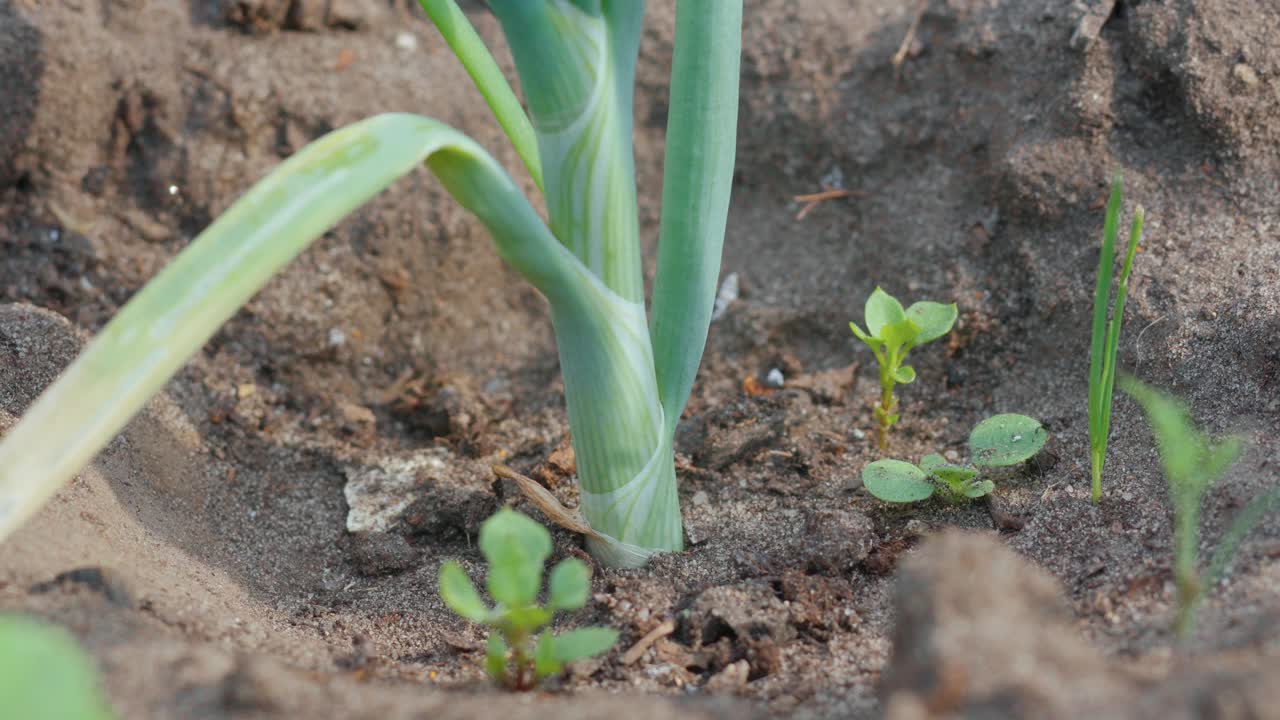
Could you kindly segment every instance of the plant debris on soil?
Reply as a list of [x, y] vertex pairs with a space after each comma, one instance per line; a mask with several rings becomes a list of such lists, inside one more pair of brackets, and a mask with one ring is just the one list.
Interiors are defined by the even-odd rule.
[[[1280, 517], [1268, 517], [1246, 540], [1222, 585], [1211, 589], [1196, 636], [1179, 647], [1172, 634], [1171, 511], [1153, 442], [1136, 405], [1118, 397], [1101, 504], [1089, 502], [1087, 402], [1088, 332], [1103, 205], [1114, 168], [1147, 212], [1147, 233], [1134, 267], [1119, 366], [1185, 399], [1204, 428], [1248, 437], [1244, 458], [1206, 498], [1204, 540], [1209, 548], [1248, 500], [1280, 480], [1280, 7], [1270, 0], [752, 0], [745, 11], [739, 150], [723, 270], [734, 275], [676, 443], [688, 549], [632, 571], [594, 570], [592, 601], [566, 623], [617, 627], [623, 640], [535, 694], [504, 694], [483, 679], [483, 631], [450, 614], [435, 592], [438, 566], [451, 558], [479, 577], [478, 524], [504, 503], [543, 519], [493, 464], [533, 477], [568, 508], [577, 504], [561, 384], [545, 302], [498, 261], [483, 230], [424, 172], [407, 177], [317, 242], [230, 322], [101, 456], [0, 550], [0, 606], [65, 625], [95, 658], [120, 718], [854, 717], [1276, 717], [1280, 706]], [[378, 111], [419, 111], [465, 130], [511, 169], [519, 165], [472, 84], [414, 3], [397, 0], [0, 0], [0, 433], [9, 426], [117, 309], [256, 178], [321, 134]], [[888, 507], [860, 488], [861, 467], [881, 456], [874, 447], [875, 364], [846, 329], [873, 287], [959, 304], [955, 331], [919, 357], [888, 452], [913, 463], [932, 451], [960, 459], [970, 427], [996, 412], [1039, 418], [1051, 436], [1040, 457], [999, 479], [989, 502]], [[672, 1], [652, 1], [638, 69], [636, 151], [642, 227], [652, 265], [674, 18]], [[497, 25], [478, 3], [463, 4], [511, 77]], [[555, 558], [584, 555], [577, 537], [554, 528]]]

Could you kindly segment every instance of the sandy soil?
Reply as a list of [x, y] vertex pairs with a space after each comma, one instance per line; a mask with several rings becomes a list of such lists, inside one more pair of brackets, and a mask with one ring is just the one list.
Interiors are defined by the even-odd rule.
[[[1280, 517], [1270, 517], [1253, 534], [1205, 609], [1197, 638], [1173, 651], [1170, 512], [1152, 440], [1134, 404], [1118, 399], [1103, 503], [1088, 502], [1087, 347], [1097, 243], [1109, 172], [1124, 170], [1130, 202], [1146, 206], [1148, 234], [1136, 262], [1120, 355], [1125, 368], [1186, 398], [1208, 429], [1246, 434], [1250, 450], [1206, 502], [1204, 548], [1211, 548], [1239, 507], [1280, 479], [1280, 45], [1280, 11], [1271, 0], [927, 0], [754, 0], [747, 3], [738, 169], [723, 268], [741, 278], [742, 295], [717, 322], [677, 445], [690, 550], [639, 571], [596, 570], [592, 603], [566, 623], [607, 623], [623, 631], [619, 648], [531, 695], [492, 690], [479, 669], [483, 632], [448, 613], [433, 589], [443, 559], [480, 571], [476, 527], [502, 502], [534, 512], [487, 470], [497, 460], [542, 478], [570, 505], [576, 490], [548, 458], [568, 441], [561, 382], [544, 301], [501, 265], [480, 228], [423, 172], [402, 181], [319, 241], [229, 323], [93, 466], [0, 550], [0, 609], [33, 613], [70, 628], [100, 663], [109, 696], [123, 718], [700, 717], [1280, 717]], [[0, 0], [0, 313], [0, 429], [7, 428], [96, 328], [253, 180], [314, 137], [377, 111], [419, 111], [464, 129], [514, 170], [519, 164], [460, 68], [413, 3], [365, 0]], [[962, 450], [970, 426], [996, 411], [1033, 414], [1052, 432], [1047, 453], [1000, 483], [991, 504], [888, 507], [865, 494], [857, 477], [872, 448], [873, 361], [846, 330], [877, 283], [904, 299], [956, 300], [962, 317], [949, 341], [918, 351], [893, 456]], [[642, 230], [649, 249], [656, 235], [673, 13], [670, 1], [653, 2], [642, 51], [636, 107]], [[410, 507], [386, 532], [348, 533], [345, 484], [408, 463]], [[791, 198], [827, 185], [857, 191], [805, 215]], [[675, 629], [628, 665], [623, 652], [668, 619]], [[466, 6], [491, 47], [502, 47], [496, 24], [476, 2]], [[744, 392], [776, 367], [788, 378], [783, 390]], [[581, 554], [577, 539], [557, 531], [557, 555]]]

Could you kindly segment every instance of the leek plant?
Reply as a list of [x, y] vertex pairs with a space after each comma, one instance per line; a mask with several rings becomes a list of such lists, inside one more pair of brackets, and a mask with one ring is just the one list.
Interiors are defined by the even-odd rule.
[[1108, 321], [1108, 311], [1122, 198], [1122, 178], [1118, 173], [1114, 179], [1105, 216], [1103, 238], [1096, 281], [1091, 343], [1088, 407], [1092, 492], [1092, 501], [1097, 504], [1101, 499], [1101, 481], [1109, 436], [1118, 344], [1126, 298], [1128, 281], [1144, 222], [1144, 209], [1140, 206], [1136, 209], [1121, 272], [1117, 281], [1114, 309]]
[[583, 514], [593, 530], [588, 548], [606, 566], [638, 566], [656, 552], [680, 550], [683, 534], [673, 462], [673, 435], [701, 359], [715, 295], [734, 161], [742, 7], [741, 0], [681, 0], [677, 8], [657, 269], [649, 322], [643, 296], [632, 138], [633, 85], [644, 11], [642, 0], [490, 0], [507, 39], [529, 110], [528, 116], [455, 0], [420, 0], [424, 8], [477, 85], [546, 199], [546, 223], [499, 164], [470, 138], [438, 121], [409, 114], [382, 114], [333, 132], [302, 149], [247, 192], [126, 305], [0, 444], [0, 540], [11, 532], [89, 461], [237, 309], [309, 243], [393, 181], [423, 163], [488, 230], [501, 257], [547, 298], [555, 331], [579, 473]]

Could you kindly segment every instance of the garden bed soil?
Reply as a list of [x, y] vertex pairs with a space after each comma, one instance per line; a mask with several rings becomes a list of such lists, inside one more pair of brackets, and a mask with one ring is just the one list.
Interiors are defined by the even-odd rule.
[[[435, 592], [438, 565], [451, 558], [478, 574], [477, 525], [502, 503], [537, 513], [488, 468], [498, 461], [542, 480], [568, 505], [576, 503], [558, 363], [544, 301], [497, 260], [482, 229], [424, 171], [410, 175], [317, 242], [231, 321], [96, 461], [0, 550], [0, 610], [29, 612], [69, 628], [95, 658], [121, 718], [846, 717], [1280, 717], [1280, 516], [1263, 521], [1203, 610], [1199, 634], [1173, 651], [1170, 508], [1152, 439], [1134, 403], [1118, 397], [1102, 503], [1088, 502], [1087, 345], [1101, 216], [1112, 169], [1124, 171], [1129, 206], [1145, 205], [1148, 232], [1136, 261], [1120, 352], [1122, 367], [1185, 398], [1207, 429], [1246, 435], [1246, 455], [1206, 499], [1204, 547], [1209, 549], [1248, 499], [1280, 481], [1280, 112], [1280, 10], [1269, 0], [927, 0], [756, 0], [746, 7], [738, 163], [723, 266], [742, 291], [718, 320], [676, 444], [689, 549], [630, 572], [596, 568], [590, 604], [564, 624], [606, 623], [622, 631], [617, 649], [528, 695], [496, 691], [481, 675], [483, 632], [449, 613]], [[519, 164], [463, 72], [413, 4], [378, 0], [0, 0], [0, 429], [7, 427], [121, 305], [255, 179], [321, 133], [379, 111], [419, 111], [464, 129], [512, 169]], [[1000, 481], [990, 502], [887, 507], [860, 488], [859, 469], [873, 458], [874, 362], [846, 330], [877, 283], [901, 298], [957, 301], [961, 317], [952, 336], [912, 353], [919, 381], [902, 389], [903, 420], [891, 436], [893, 457], [964, 452], [968, 430], [987, 414], [1018, 411], [1041, 419], [1052, 435], [1046, 452]], [[651, 2], [635, 103], [642, 231], [653, 259], [674, 12], [670, 2]], [[387, 525], [349, 533], [347, 485], [394, 477], [405, 506]], [[491, 47], [502, 47], [495, 21], [473, 2], [466, 8]], [[826, 189], [853, 191], [801, 213], [792, 196]], [[579, 539], [556, 529], [556, 556], [583, 555]]]

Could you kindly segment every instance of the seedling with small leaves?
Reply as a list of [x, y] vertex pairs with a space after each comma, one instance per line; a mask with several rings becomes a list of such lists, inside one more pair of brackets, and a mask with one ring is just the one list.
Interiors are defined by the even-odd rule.
[[1243, 439], [1237, 435], [1213, 439], [1197, 429], [1184, 404], [1128, 376], [1121, 376], [1120, 381], [1122, 390], [1142, 405], [1155, 436], [1174, 508], [1174, 572], [1177, 595], [1177, 615], [1174, 629], [1180, 637], [1188, 637], [1194, 625], [1196, 609], [1203, 598], [1205, 589], [1215, 586], [1246, 535], [1268, 512], [1280, 506], [1280, 487], [1254, 499], [1237, 517], [1220, 542], [1202, 579], [1198, 570], [1199, 525], [1202, 497], [1211, 485], [1226, 473], [1238, 459], [1243, 447]]
[[981, 477], [983, 468], [1005, 467], [1021, 463], [1035, 456], [1045, 444], [1047, 435], [1041, 424], [1033, 418], [1015, 414], [1000, 414], [982, 421], [970, 434], [969, 445], [972, 457], [970, 465], [950, 464], [938, 453], [924, 456], [919, 466], [900, 460], [879, 460], [865, 466], [862, 475], [864, 485], [871, 494], [885, 502], [904, 503], [923, 501], [938, 493], [950, 501], [967, 501], [985, 496], [994, 490], [994, 481]]
[[949, 332], [957, 319], [958, 311], [954, 303], [949, 305], [928, 301], [917, 302], [905, 309], [897, 299], [877, 287], [866, 301], [864, 315], [867, 330], [863, 331], [856, 323], [850, 321], [850, 328], [855, 335], [872, 349], [878, 363], [881, 392], [881, 399], [874, 412], [878, 425], [878, 444], [881, 450], [887, 448], [888, 429], [899, 420], [898, 403], [893, 391], [896, 384], [909, 384], [915, 381], [916, 373], [912, 366], [903, 364], [910, 349], [937, 339]]
[[488, 607], [460, 565], [452, 561], [443, 564], [439, 573], [439, 594], [450, 609], [462, 617], [489, 627], [485, 669], [498, 683], [515, 690], [528, 690], [545, 678], [560, 673], [568, 663], [602, 654], [615, 644], [618, 634], [614, 629], [602, 627], [579, 628], [555, 635], [547, 628], [555, 612], [581, 609], [588, 599], [590, 574], [585, 562], [573, 557], [559, 562], [550, 573], [546, 605], [538, 604], [544, 565], [552, 550], [550, 533], [529, 517], [505, 508], [483, 522], [479, 536], [480, 549], [488, 564], [486, 587], [497, 605]]

